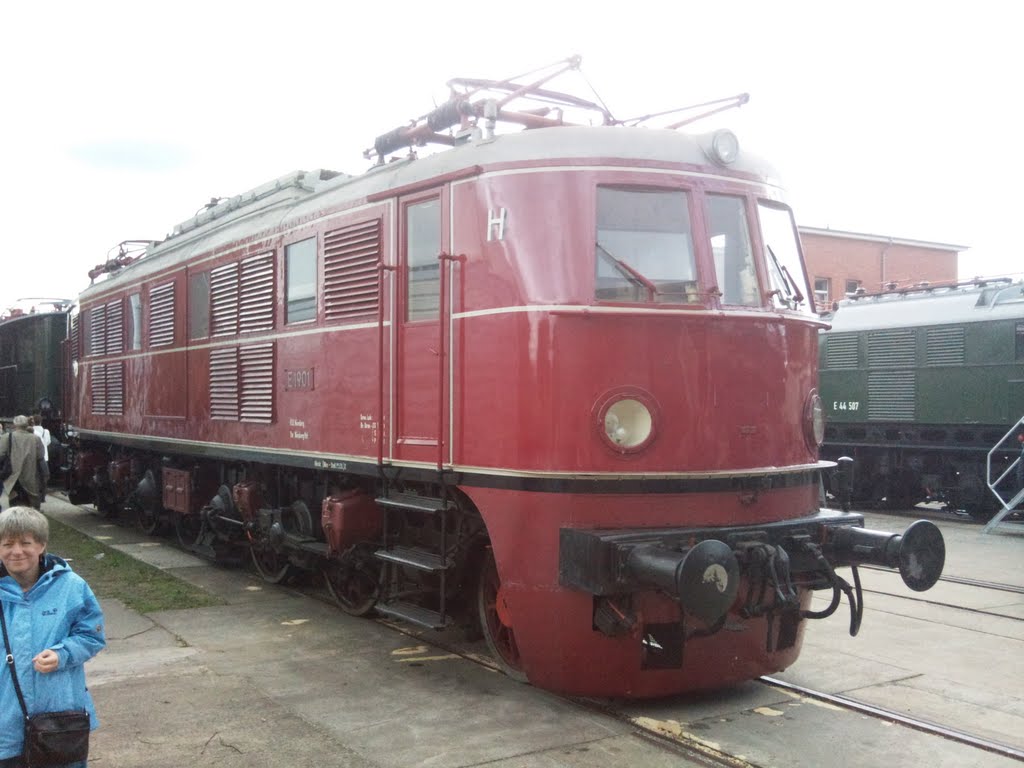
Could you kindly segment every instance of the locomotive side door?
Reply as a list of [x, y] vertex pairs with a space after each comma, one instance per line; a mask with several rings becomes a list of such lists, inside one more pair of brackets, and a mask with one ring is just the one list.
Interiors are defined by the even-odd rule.
[[449, 248], [449, 198], [447, 186], [399, 197], [396, 240], [398, 248], [397, 297], [393, 310], [396, 356], [394, 363], [395, 380], [393, 458], [397, 460], [438, 463], [443, 446], [439, 444], [440, 425], [448, 415], [443, 412], [448, 373], [441, 333], [447, 333], [450, 317], [450, 306], [441, 300], [441, 270], [448, 265], [438, 257]]

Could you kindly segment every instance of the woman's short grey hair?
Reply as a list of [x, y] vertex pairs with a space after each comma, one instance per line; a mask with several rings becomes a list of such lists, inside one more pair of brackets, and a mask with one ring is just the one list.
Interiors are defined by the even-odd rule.
[[48, 543], [49, 525], [47, 518], [40, 512], [30, 507], [12, 507], [0, 513], [0, 541], [20, 538], [26, 535], [32, 536], [39, 543], [44, 545]]
[[12, 422], [12, 426], [16, 429], [26, 430], [29, 426], [29, 418], [23, 415], [15, 416]]

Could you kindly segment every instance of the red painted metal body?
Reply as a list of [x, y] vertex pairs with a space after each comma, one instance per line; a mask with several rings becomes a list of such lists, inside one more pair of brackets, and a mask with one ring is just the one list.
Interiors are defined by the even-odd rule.
[[[649, 696], [717, 686], [786, 668], [798, 656], [803, 623], [790, 647], [766, 652], [767, 618], [732, 621], [713, 637], [688, 643], [679, 669], [642, 669], [640, 630], [614, 638], [593, 629], [593, 596], [559, 583], [559, 530], [566, 528], [625, 528], [754, 525], [812, 515], [818, 510], [817, 454], [804, 438], [804, 406], [816, 383], [818, 318], [772, 307], [766, 262], [758, 255], [759, 300], [751, 306], [726, 306], [716, 294], [716, 258], [706, 222], [707, 194], [737, 197], [755, 222], [759, 203], [781, 199], [768, 170], [753, 162], [730, 169], [707, 163], [692, 139], [673, 133], [637, 130], [627, 139], [601, 134], [627, 130], [557, 128], [513, 136], [404, 164], [286, 203], [274, 215], [203, 237], [203, 228], [181, 234], [81, 296], [81, 314], [142, 295], [140, 348], [88, 345], [95, 328], [84, 334], [73, 419], [81, 435], [98, 442], [341, 474], [372, 474], [380, 467], [446, 471], [485, 522], [527, 677], [540, 686], [579, 694]], [[692, 303], [612, 302], [595, 300], [595, 193], [599, 187], [674, 190], [686, 193], [700, 300]], [[270, 329], [197, 336], [189, 321], [190, 280], [196, 275], [271, 252], [276, 276]], [[373, 218], [380, 221], [379, 306], [357, 320], [334, 321], [325, 307], [324, 241], [332, 232]], [[216, 417], [215, 355], [222, 349], [263, 344], [272, 349], [271, 416], [264, 422]], [[409, 322], [405, 213], [411, 205], [437, 199], [440, 215], [440, 305], [434, 318]], [[317, 313], [309, 322], [286, 323], [285, 247], [311, 237], [318, 239]], [[334, 554], [377, 533], [377, 508], [366, 495], [320, 498], [328, 549]], [[621, 395], [643, 401], [653, 416], [653, 436], [641, 451], [620, 450], [604, 436], [603, 406]], [[652, 590], [635, 595], [640, 622], [681, 620], [679, 603]], [[123, 370], [123, 409], [97, 413], [96, 394], [106, 381], [108, 399], [113, 370]], [[152, 290], [173, 284], [175, 312], [169, 323], [156, 328]], [[184, 470], [170, 470], [177, 490], [164, 500], [169, 508], [191, 511]], [[809, 478], [785, 487], [749, 488], [743, 478], [799, 475]], [[657, 492], [613, 490], [618, 482], [664, 484]], [[754, 253], [764, 254], [762, 235], [755, 223], [749, 231]], [[151, 342], [160, 327], [173, 339], [159, 347]]]

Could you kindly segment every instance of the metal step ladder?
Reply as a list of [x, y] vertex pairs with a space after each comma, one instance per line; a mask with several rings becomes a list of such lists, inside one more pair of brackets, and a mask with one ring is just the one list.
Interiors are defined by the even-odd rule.
[[[385, 546], [376, 552], [374, 556], [383, 561], [382, 578], [382, 600], [375, 605], [377, 612], [430, 629], [444, 629], [453, 623], [446, 611], [447, 575], [453, 564], [447, 553], [447, 514], [456, 508], [448, 499], [423, 496], [411, 493], [386, 490], [375, 502], [384, 509], [383, 539]], [[391, 513], [396, 512], [413, 512], [427, 516], [438, 516], [441, 533], [437, 551], [391, 544], [389, 533]], [[401, 571], [404, 567], [436, 575], [438, 579], [437, 595], [433, 590], [408, 591], [401, 588]], [[428, 607], [403, 598], [428, 596], [436, 600], [436, 609], [432, 606]]]
[[[1024, 506], [1024, 488], [1016, 480], [1022, 473], [1021, 467], [1024, 463], [1024, 452], [1016, 437], [1024, 432], [1024, 417], [1022, 417], [987, 454], [987, 485], [1003, 507], [982, 529], [983, 534], [989, 534], [998, 527], [1018, 529], [1024, 529], [1024, 523], [1004, 521], [1008, 516]], [[1008, 453], [1012, 451], [1018, 452], [1016, 458], [998, 477], [994, 477], [993, 456]], [[1008, 499], [1004, 497], [1011, 489], [1014, 494]]]

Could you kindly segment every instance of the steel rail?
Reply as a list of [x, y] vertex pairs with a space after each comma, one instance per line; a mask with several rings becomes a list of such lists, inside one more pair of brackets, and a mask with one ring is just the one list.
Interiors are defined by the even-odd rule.
[[[940, 576], [939, 581], [952, 583], [1020, 594], [1024, 594], [1024, 586], [994, 582], [955, 576], [945, 576]], [[862, 569], [873, 570], [892, 573], [892, 570], [870, 565], [860, 565]]]
[[916, 730], [1024, 762], [1024, 750], [998, 741], [988, 739], [960, 730], [863, 702], [838, 694], [830, 694], [810, 689], [767, 676], [761, 676], [758, 681], [768, 686], [800, 694], [800, 695], [891, 722]]

